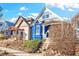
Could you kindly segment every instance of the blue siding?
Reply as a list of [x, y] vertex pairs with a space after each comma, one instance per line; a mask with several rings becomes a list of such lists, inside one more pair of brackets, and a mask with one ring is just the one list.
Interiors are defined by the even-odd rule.
[[[41, 40], [42, 38], [42, 23], [37, 23], [33, 25], [32, 28], [32, 39], [35, 40], [33, 39]], [[36, 26], [39, 25], [39, 33], [40, 34], [36, 35]]]
[[46, 25], [45, 28], [44, 33], [46, 33], [48, 29], [48, 27]]
[[50, 26], [50, 25], [46, 26], [45, 27], [44, 32], [46, 35], [47, 38], [48, 36], [48, 32], [47, 32]]

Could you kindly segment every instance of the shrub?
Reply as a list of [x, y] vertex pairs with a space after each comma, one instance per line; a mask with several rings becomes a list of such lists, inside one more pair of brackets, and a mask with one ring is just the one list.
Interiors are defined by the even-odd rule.
[[23, 46], [29, 48], [33, 49], [37, 48], [38, 44], [39, 44], [40, 40], [26, 40], [23, 42]]

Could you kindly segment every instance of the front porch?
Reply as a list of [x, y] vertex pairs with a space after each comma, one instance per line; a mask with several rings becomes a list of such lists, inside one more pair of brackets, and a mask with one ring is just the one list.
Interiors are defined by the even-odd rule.
[[25, 39], [26, 34], [25, 34], [23, 29], [18, 29], [14, 27], [12, 27], [10, 28], [4, 32], [5, 36], [7, 36], [9, 38], [14, 38], [14, 40], [19, 40], [17, 39], [21, 40]]

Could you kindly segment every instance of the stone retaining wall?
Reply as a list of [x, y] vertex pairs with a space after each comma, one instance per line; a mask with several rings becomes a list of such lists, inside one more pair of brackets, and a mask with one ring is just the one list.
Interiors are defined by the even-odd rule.
[[[75, 39], [74, 41], [75, 37], [75, 32], [71, 24], [70, 23], [57, 21], [57, 23], [60, 23], [58, 24], [52, 24], [49, 28], [49, 34], [48, 32], [49, 36], [49, 42], [48, 46], [49, 44], [48, 49], [46, 49], [45, 53], [46, 51], [45, 55], [50, 55], [48, 54], [53, 55], [55, 55], [51, 52], [53, 51], [54, 52], [55, 50], [56, 54], [55, 52], [56, 56], [58, 52], [58, 56], [59, 54], [62, 55], [74, 55], [75, 53], [75, 43], [74, 45]], [[55, 21], [55, 23], [56, 23], [56, 22]], [[45, 45], [45, 44], [44, 43], [44, 45]]]

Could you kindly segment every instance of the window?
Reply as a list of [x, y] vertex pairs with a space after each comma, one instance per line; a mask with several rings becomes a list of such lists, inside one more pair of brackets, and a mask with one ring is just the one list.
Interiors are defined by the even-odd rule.
[[49, 14], [44, 14], [42, 18], [44, 19], [49, 18]]
[[40, 25], [36, 25], [36, 35], [39, 35], [40, 33]]
[[48, 15], [47, 13], [46, 18], [49, 18], [49, 14]]

